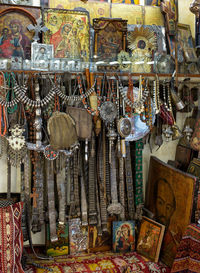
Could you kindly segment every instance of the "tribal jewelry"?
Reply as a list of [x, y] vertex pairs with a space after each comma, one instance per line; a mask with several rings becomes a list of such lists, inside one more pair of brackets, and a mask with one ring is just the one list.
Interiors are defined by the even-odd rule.
[[[80, 75], [78, 75], [77, 78], [79, 90], [80, 93], [82, 98], [82, 102], [84, 106], [84, 107], [88, 112], [89, 113], [94, 116], [98, 116], [99, 114], [98, 107], [99, 101], [98, 103], [99, 97], [96, 95], [95, 96], [94, 94], [95, 98], [94, 97], [92, 102], [91, 100], [92, 93], [96, 94], [94, 89], [93, 87], [93, 89], [89, 97], [90, 97], [90, 104], [94, 103], [95, 107], [93, 108], [87, 105], [86, 98], [84, 95], [83, 90], [83, 86], [82, 84]], [[99, 93], [99, 88], [98, 91]]]
[[[123, 87], [121, 81], [119, 81], [119, 90], [123, 100], [125, 103], [127, 105], [133, 109], [134, 109], [136, 110], [134, 111], [138, 113], [142, 110], [139, 110], [139, 109], [143, 109], [144, 106], [143, 105], [148, 96], [149, 93], [148, 90], [144, 90], [144, 93], [143, 91], [141, 99], [138, 99], [133, 102], [127, 97], [127, 87]], [[138, 90], [135, 88], [134, 88], [134, 89]], [[138, 110], [140, 111], [138, 112], [138, 111]]]
[[23, 162], [25, 154], [26, 154], [27, 150], [27, 148], [25, 144], [25, 136], [24, 138], [23, 133], [25, 130], [19, 125], [17, 124], [8, 131], [11, 131], [11, 136], [10, 136], [6, 138], [8, 142], [8, 152], [7, 150], [8, 156], [9, 162], [10, 162], [12, 166], [18, 166]]

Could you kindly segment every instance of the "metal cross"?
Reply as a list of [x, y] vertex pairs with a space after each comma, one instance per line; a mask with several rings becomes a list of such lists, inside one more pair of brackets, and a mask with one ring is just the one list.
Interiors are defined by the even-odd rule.
[[40, 194], [36, 193], [36, 189], [34, 186], [33, 191], [34, 192], [30, 194], [30, 198], [33, 198], [33, 208], [37, 208], [37, 198], [40, 196], [38, 195]]
[[39, 18], [36, 20], [37, 24], [35, 25], [33, 25], [31, 24], [27, 26], [27, 29], [30, 31], [34, 30], [35, 32], [35, 36], [34, 34], [33, 41], [35, 42], [39, 41], [39, 33], [42, 32], [47, 32], [45, 31], [50, 30], [45, 26], [41, 26], [42, 20], [43, 19]]

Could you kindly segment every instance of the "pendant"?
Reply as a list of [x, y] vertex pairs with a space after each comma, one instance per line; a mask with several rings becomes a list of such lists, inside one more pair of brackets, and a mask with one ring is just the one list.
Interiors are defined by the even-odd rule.
[[122, 118], [118, 121], [117, 126], [118, 133], [120, 134], [120, 136], [124, 138], [129, 136], [132, 130], [132, 124], [129, 118]]
[[8, 142], [8, 154], [9, 160], [12, 166], [18, 166], [22, 163], [27, 150], [25, 143], [25, 136], [24, 138], [23, 133], [25, 130], [20, 125], [16, 124], [13, 128], [10, 129], [12, 135], [6, 138]]
[[103, 120], [107, 122], [113, 122], [117, 115], [117, 108], [115, 104], [109, 101], [104, 102], [101, 106], [100, 111], [100, 116], [102, 119]]
[[192, 136], [193, 130], [189, 125], [186, 125], [183, 131], [183, 133], [187, 140], [189, 142]]

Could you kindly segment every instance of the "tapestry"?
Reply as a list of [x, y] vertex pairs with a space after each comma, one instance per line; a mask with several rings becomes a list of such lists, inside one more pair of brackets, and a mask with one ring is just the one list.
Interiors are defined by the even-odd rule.
[[[55, 257], [54, 261], [44, 261], [40, 260], [36, 261], [39, 265], [44, 266], [48, 266], [48, 268], [52, 269], [54, 273], [82, 273], [80, 272], [88, 273], [92, 272], [109, 273], [150, 273], [154, 272], [159, 273], [170, 273], [170, 268], [158, 263], [151, 262], [142, 257], [135, 252], [131, 252], [122, 254], [109, 252], [103, 252], [105, 253], [88, 254], [82, 253], [66, 256]], [[25, 272], [26, 273], [44, 273], [48, 271], [44, 269], [40, 269], [29, 266]]]
[[181, 240], [183, 234], [186, 228], [190, 223], [192, 214], [194, 191], [194, 189], [196, 182], [196, 177], [189, 174], [176, 169], [169, 165], [161, 161], [157, 158], [152, 156], [150, 162], [146, 198], [145, 207], [152, 212], [155, 216], [155, 220], [162, 224], [166, 226], [166, 230], [161, 250], [161, 261], [168, 265], [168, 266], [172, 266], [173, 261], [175, 257], [177, 248]]
[[22, 252], [23, 248], [23, 235], [21, 227], [21, 220], [23, 205], [22, 201], [18, 203], [14, 204], [7, 207], [0, 208], [0, 272], [3, 273], [13, 272], [16, 273], [24, 273], [21, 263]]
[[175, 257], [171, 272], [200, 272], [200, 226], [194, 225], [196, 224], [192, 224], [190, 225], [189, 225], [181, 241], [177, 251], [176, 257]]

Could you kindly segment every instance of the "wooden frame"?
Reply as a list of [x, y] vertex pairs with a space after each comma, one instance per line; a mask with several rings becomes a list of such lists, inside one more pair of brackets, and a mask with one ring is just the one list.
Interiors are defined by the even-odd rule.
[[97, 60], [110, 61], [115, 61], [117, 60], [117, 56], [120, 51], [126, 49], [126, 44], [127, 24], [127, 20], [118, 19], [102, 18], [97, 18], [93, 20], [93, 26], [95, 34], [94, 37], [94, 55]]
[[184, 53], [184, 55], [186, 62], [196, 62], [197, 60], [197, 56], [194, 47], [192, 36], [191, 32], [190, 25], [178, 23], [178, 43], [180, 43]]
[[196, 177], [189, 174], [176, 169], [169, 165], [161, 161], [158, 158], [151, 156], [150, 163], [148, 181], [147, 187], [145, 207], [155, 215], [155, 220], [160, 223], [166, 226], [166, 230], [161, 251], [161, 261], [170, 266], [172, 265], [174, 258], [176, 254], [176, 250], [179, 244], [183, 234], [187, 226], [191, 221], [193, 206], [194, 188], [196, 184]]
[[[185, 60], [185, 61], [189, 63], [193, 62], [197, 62], [197, 56], [195, 51], [191, 33], [190, 25], [182, 24], [178, 23], [178, 51], [180, 55], [181, 51], [184, 56]], [[170, 54], [174, 59], [175, 57], [175, 37], [167, 35], [170, 50]]]
[[154, 262], [158, 262], [161, 246], [164, 234], [165, 226], [148, 218], [144, 216], [142, 218], [137, 244], [137, 252], [150, 260]]
[[61, 9], [44, 9], [44, 14], [43, 12], [45, 26], [49, 28], [49, 30], [43, 34], [43, 42], [49, 44], [53, 44], [54, 48], [54, 58], [66, 58], [76, 60], [81, 60], [88, 63], [90, 56], [90, 47], [89, 40], [90, 42], [89, 27], [89, 12], [85, 11], [63, 10]]
[[13, 57], [22, 57], [22, 59], [31, 59], [31, 41], [34, 33], [29, 32], [26, 27], [30, 24], [36, 24], [36, 20], [34, 16], [30, 12], [23, 8], [15, 7], [12, 6], [5, 9], [0, 10], [0, 30], [1, 34], [0, 41], [0, 58], [10, 59]]

